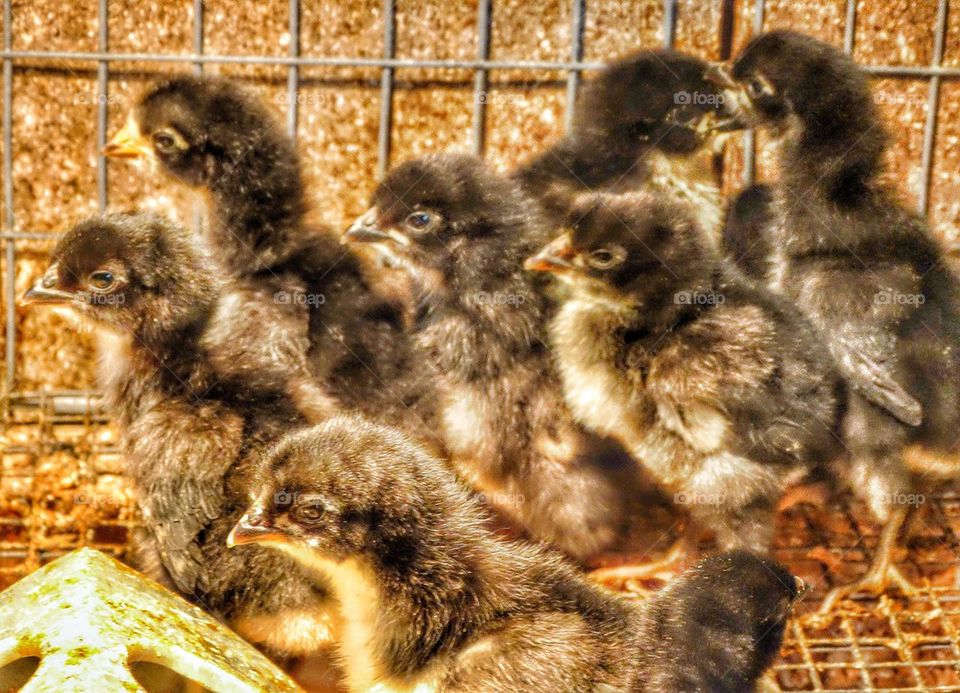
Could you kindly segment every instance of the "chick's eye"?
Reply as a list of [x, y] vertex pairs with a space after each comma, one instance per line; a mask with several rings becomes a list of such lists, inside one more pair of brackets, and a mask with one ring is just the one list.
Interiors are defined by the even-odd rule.
[[657, 124], [655, 120], [647, 119], [642, 119], [633, 123], [630, 127], [630, 133], [634, 138], [645, 139], [651, 137], [655, 130]]
[[747, 89], [748, 95], [752, 98], [758, 98], [769, 93], [767, 86], [762, 80], [756, 77], [752, 77], [747, 83]]
[[321, 504], [314, 503], [305, 505], [298, 506], [293, 509], [292, 514], [295, 520], [307, 522], [316, 522], [323, 518], [325, 514], [325, 509]]
[[111, 272], [102, 270], [93, 272], [89, 275], [89, 284], [94, 288], [100, 290], [106, 290], [112, 287], [115, 282], [115, 275]]
[[407, 226], [417, 231], [421, 231], [429, 227], [432, 221], [432, 216], [426, 212], [414, 212], [408, 216], [405, 222]]
[[169, 132], [162, 131], [154, 134], [152, 137], [153, 144], [159, 151], [166, 152], [171, 152], [177, 148], [177, 139]]
[[600, 248], [591, 252], [587, 260], [591, 266], [598, 269], [606, 269], [614, 266], [620, 260], [620, 255], [612, 249], [604, 248]]

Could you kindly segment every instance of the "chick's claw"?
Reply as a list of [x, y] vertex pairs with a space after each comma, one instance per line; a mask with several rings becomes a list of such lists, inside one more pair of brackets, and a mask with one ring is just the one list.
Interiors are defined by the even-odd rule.
[[[651, 562], [623, 563], [619, 565], [598, 568], [590, 572], [591, 579], [603, 585], [616, 588], [631, 583], [641, 586], [651, 582], [667, 582], [681, 573], [692, 564], [696, 557], [696, 553], [685, 539], [680, 539], [659, 559]], [[642, 561], [644, 557], [638, 557], [638, 561]]]

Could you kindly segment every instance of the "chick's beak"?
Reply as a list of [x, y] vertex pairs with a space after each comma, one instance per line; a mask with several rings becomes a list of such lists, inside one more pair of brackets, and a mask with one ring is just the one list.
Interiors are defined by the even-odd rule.
[[730, 65], [724, 62], [715, 62], [710, 63], [704, 75], [707, 80], [715, 84], [724, 88], [735, 88], [739, 85], [732, 76]]
[[565, 233], [549, 243], [536, 255], [527, 259], [524, 264], [524, 268], [531, 271], [552, 272], [564, 271], [575, 268], [572, 262], [576, 254], [573, 248], [569, 234]]
[[45, 274], [34, 286], [27, 290], [17, 304], [23, 306], [37, 304], [63, 304], [72, 303], [78, 300], [78, 295], [69, 291], [64, 291], [56, 288], [57, 280], [57, 270], [55, 264]]
[[138, 158], [152, 156], [153, 152], [148, 141], [141, 135], [138, 125], [131, 119], [104, 147], [103, 154], [108, 157], [117, 158]]
[[709, 122], [705, 127], [711, 132], [728, 132], [746, 129], [752, 126], [753, 110], [750, 100], [745, 94], [743, 85], [734, 78], [729, 64], [717, 62], [710, 64], [705, 73], [705, 78], [721, 88], [720, 92], [717, 112], [710, 114]]
[[395, 239], [389, 234], [383, 231], [377, 226], [377, 209], [371, 208], [357, 219], [347, 230], [341, 238], [346, 242], [388, 242]]
[[794, 576], [795, 583], [795, 587], [797, 594], [794, 600], [798, 601], [804, 597], [806, 593], [811, 590], [811, 585], [807, 583], [801, 578], [798, 576]]
[[232, 529], [226, 540], [227, 546], [231, 548], [236, 546], [267, 541], [276, 542], [285, 542], [289, 540], [286, 534], [273, 525], [271, 519], [262, 507], [254, 506], [246, 512]]

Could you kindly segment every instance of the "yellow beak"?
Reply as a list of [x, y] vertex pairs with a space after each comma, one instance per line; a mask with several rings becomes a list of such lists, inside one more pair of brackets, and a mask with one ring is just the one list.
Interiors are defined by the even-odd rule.
[[131, 119], [104, 147], [103, 154], [108, 157], [115, 158], [136, 158], [153, 156], [153, 151], [148, 141], [142, 136], [136, 123]]

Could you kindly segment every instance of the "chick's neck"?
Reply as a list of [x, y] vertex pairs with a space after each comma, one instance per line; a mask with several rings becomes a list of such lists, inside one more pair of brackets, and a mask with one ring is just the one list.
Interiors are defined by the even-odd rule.
[[481, 518], [448, 506], [442, 519], [438, 510], [428, 513], [434, 518], [417, 527], [415, 538], [398, 538], [395, 546], [388, 540], [378, 541], [375, 553], [345, 560], [324, 570], [339, 601], [344, 621], [344, 637], [340, 648], [353, 685], [366, 686], [371, 680], [412, 684], [429, 673], [445, 656], [453, 653], [486, 628], [496, 615], [516, 607], [516, 597], [507, 593], [506, 587], [520, 582], [511, 561], [500, 554], [494, 540], [480, 526]]
[[798, 114], [788, 116], [785, 140], [781, 149], [780, 184], [795, 194], [787, 194], [787, 203], [798, 203], [811, 196], [808, 191], [818, 191], [822, 199], [841, 205], [855, 203], [877, 185], [877, 178], [882, 172], [882, 158], [888, 136], [868, 96], [852, 94], [839, 94], [827, 104], [817, 108], [811, 107]]
[[299, 235], [307, 210], [304, 184], [296, 155], [277, 145], [274, 151], [261, 151], [262, 145], [233, 161], [228, 161], [208, 185], [212, 200], [207, 234], [229, 272], [240, 275], [266, 270], [282, 263], [299, 250], [304, 239]]

